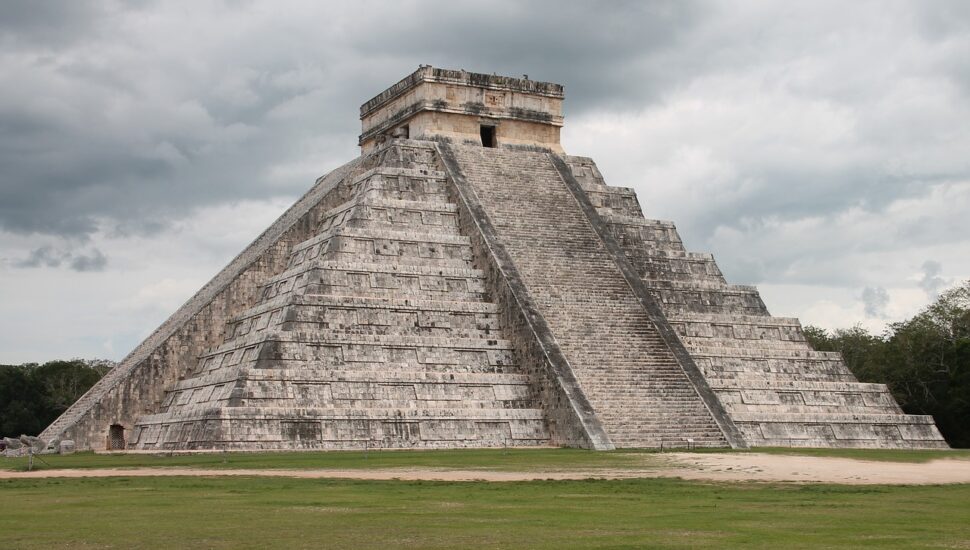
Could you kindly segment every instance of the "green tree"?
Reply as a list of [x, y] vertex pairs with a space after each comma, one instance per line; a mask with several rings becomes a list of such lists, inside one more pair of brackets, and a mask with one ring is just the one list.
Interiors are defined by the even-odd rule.
[[42, 396], [30, 377], [30, 371], [31, 365], [2, 365], [0, 369], [0, 435], [15, 436], [25, 433], [33, 434], [44, 428], [39, 425], [44, 421], [38, 416]]
[[33, 363], [18, 365], [0, 365], [0, 436], [17, 436], [21, 434], [36, 435], [52, 422], [82, 395], [107, 372], [109, 363], [104, 361], [85, 361], [76, 359], [68, 361], [53, 361], [40, 365]]
[[879, 374], [885, 376], [896, 397], [907, 412], [933, 415], [941, 431], [953, 446], [970, 446], [970, 280], [962, 285], [945, 292], [932, 304], [908, 321], [891, 325], [883, 354], [879, 357], [884, 369]]
[[53, 413], [59, 415], [82, 396], [89, 388], [101, 378], [101, 374], [79, 359], [69, 361], [52, 361], [31, 369], [31, 375], [43, 396], [45, 408]]
[[810, 325], [804, 328], [805, 337], [817, 351], [841, 351], [847, 366], [861, 382], [886, 383], [906, 413], [932, 415], [943, 435], [952, 446], [970, 447], [970, 280], [961, 285], [945, 292], [933, 303], [909, 320], [892, 324], [883, 336], [873, 336], [860, 326], [830, 332]]
[[806, 338], [816, 351], [836, 351], [841, 353], [846, 365], [857, 377], [870, 375], [874, 369], [879, 370], [872, 363], [882, 354], [882, 347], [886, 344], [882, 338], [872, 335], [865, 329], [858, 325], [848, 329], [836, 329], [831, 335], [824, 329], [809, 325], [802, 330]]

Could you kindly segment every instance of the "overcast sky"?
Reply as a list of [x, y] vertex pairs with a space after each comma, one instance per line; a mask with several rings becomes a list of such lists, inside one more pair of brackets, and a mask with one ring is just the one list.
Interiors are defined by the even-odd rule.
[[423, 64], [553, 81], [566, 85], [564, 147], [568, 153], [594, 157], [610, 185], [635, 187], [647, 217], [674, 220], [690, 250], [713, 252], [730, 282], [757, 284], [771, 312], [832, 329], [860, 324], [877, 331], [918, 311], [942, 289], [970, 277], [970, 1], [644, 2], [589, 3], [500, 1], [478, 2], [149, 2], [0, 0], [0, 362], [13, 363], [75, 357], [120, 359], [250, 242], [322, 174], [357, 156], [358, 105]]

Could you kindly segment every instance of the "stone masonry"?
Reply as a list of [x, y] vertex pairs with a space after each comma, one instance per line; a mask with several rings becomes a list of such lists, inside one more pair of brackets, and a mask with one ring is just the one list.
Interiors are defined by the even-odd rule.
[[325, 176], [284, 215], [42, 434], [74, 439], [80, 449], [188, 450], [426, 448], [564, 445], [590, 448], [708, 446], [947, 447], [930, 417], [903, 414], [885, 385], [858, 383], [836, 354], [812, 351], [797, 320], [771, 317], [754, 287], [727, 284], [711, 255], [686, 252], [672, 223], [645, 219], [633, 190], [607, 186], [592, 159], [564, 155], [559, 144], [563, 91], [557, 84], [423, 67], [361, 106], [363, 156]]

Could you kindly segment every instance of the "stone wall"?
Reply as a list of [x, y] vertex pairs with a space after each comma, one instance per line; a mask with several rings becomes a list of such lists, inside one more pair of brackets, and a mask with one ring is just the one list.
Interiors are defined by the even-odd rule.
[[42, 437], [49, 439], [58, 436], [75, 441], [78, 449], [105, 449], [109, 425], [120, 425], [125, 428], [127, 437], [139, 416], [156, 411], [161, 405], [165, 391], [196, 364], [198, 356], [209, 348], [220, 345], [224, 338], [227, 322], [250, 304], [264, 280], [279, 272], [286, 263], [290, 246], [306, 238], [315, 226], [325, 206], [321, 201], [349, 174], [353, 173], [360, 161], [356, 160], [337, 169], [318, 180], [312, 189], [301, 198], [211, 281], [191, 298], [154, 332], [43, 432]]
[[631, 189], [608, 187], [592, 160], [584, 157], [564, 157], [573, 174], [646, 287], [662, 309], [662, 313], [749, 446], [933, 448], [947, 447], [930, 416], [904, 415], [884, 384], [860, 384], [845, 366], [839, 354], [813, 351], [806, 341], [797, 319], [771, 317], [755, 286], [728, 284], [710, 254], [687, 252], [672, 222], [645, 219]]
[[139, 417], [130, 446], [139, 449], [267, 449], [423, 448], [544, 445], [549, 442], [544, 413], [530, 379], [516, 359], [496, 306], [485, 289], [483, 272], [474, 266], [470, 238], [463, 233], [445, 176], [434, 167], [434, 148], [430, 143], [395, 140], [367, 158], [367, 168], [346, 181], [339, 205], [325, 196], [329, 207], [310, 236], [290, 248], [287, 262], [275, 276], [266, 279], [248, 308], [232, 319], [224, 343], [202, 355], [197, 368], [168, 388], [160, 411]]
[[560, 151], [559, 130], [562, 125], [563, 90], [561, 85], [485, 74], [423, 67], [361, 106], [362, 132], [358, 141], [364, 154], [373, 150], [387, 135], [407, 124], [411, 139], [453, 139], [460, 143], [466, 141], [479, 142], [479, 124], [496, 124], [499, 144], [540, 146]]

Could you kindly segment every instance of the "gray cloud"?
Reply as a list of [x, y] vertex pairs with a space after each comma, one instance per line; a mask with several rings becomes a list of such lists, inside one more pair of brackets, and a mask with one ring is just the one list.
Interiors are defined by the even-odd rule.
[[67, 46], [89, 35], [104, 18], [109, 15], [109, 4], [105, 2], [78, 0], [67, 2], [61, 2], [54, 0], [37, 0], [29, 2], [22, 2], [15, 0], [0, 1], [0, 12], [4, 13], [0, 21], [0, 41], [8, 48], [29, 48], [54, 49]]
[[99, 271], [103, 271], [107, 265], [107, 258], [99, 249], [94, 249], [90, 255], [77, 255], [71, 258], [70, 267], [74, 270], [80, 272]]
[[52, 267], [59, 267], [65, 260], [69, 258], [69, 255], [50, 246], [42, 246], [31, 251], [28, 257], [13, 263], [14, 267], [23, 268]]
[[[628, 2], [603, 7], [563, 2], [464, 4], [431, 1], [388, 5], [367, 2], [324, 6], [296, 1], [278, 14], [262, 12], [256, 4], [236, 3], [198, 5], [191, 21], [171, 4], [101, 2], [13, 4], [0, 31], [6, 42], [19, 46], [0, 61], [7, 80], [19, 83], [0, 92], [0, 228], [14, 232], [87, 238], [99, 229], [122, 234], [154, 234], [201, 207], [236, 200], [298, 195], [317, 174], [297, 173], [292, 167], [313, 159], [320, 173], [355, 156], [356, 106], [421, 63], [565, 82], [567, 86], [567, 120], [592, 112], [638, 110], [662, 104], [699, 82], [739, 75], [755, 82], [774, 78], [791, 97], [806, 97], [856, 117], [854, 142], [832, 150], [805, 147], [796, 136], [779, 135], [732, 154], [744, 192], [718, 200], [717, 216], [706, 210], [681, 220], [692, 236], [706, 241], [721, 225], [755, 227], [768, 216], [802, 217], [854, 206], [877, 212], [899, 197], [920, 195], [928, 184], [968, 177], [970, 162], [963, 160], [968, 131], [956, 131], [948, 141], [930, 126], [898, 116], [894, 104], [868, 115], [857, 108], [884, 100], [894, 78], [962, 78], [966, 57], [939, 51], [931, 64], [898, 46], [897, 61], [894, 73], [853, 50], [855, 36], [876, 31], [865, 26], [877, 4], [855, 4], [849, 13], [866, 17], [833, 18], [844, 6], [822, 3], [805, 8], [735, 6], [699, 1]], [[913, 18], [912, 27], [892, 29], [932, 46], [943, 36], [964, 39], [960, 3], [947, 4], [947, 16], [916, 3], [893, 5], [897, 19]], [[955, 150], [946, 162], [915, 166], [923, 151]], [[841, 34], [828, 43], [815, 40], [828, 25]], [[903, 152], [892, 163], [881, 152], [888, 148]], [[912, 135], [898, 147], [900, 130]], [[887, 45], [905, 44], [895, 34]], [[436, 25], [422, 24], [433, 12]]]
[[867, 287], [863, 290], [862, 299], [864, 306], [865, 315], [870, 318], [884, 319], [887, 318], [886, 309], [890, 302], [890, 298], [887, 289], [880, 287]]
[[[359, 123], [355, 114], [360, 103], [424, 62], [568, 82], [570, 113], [654, 97], [683, 75], [662, 57], [709, 13], [699, 2], [628, 2], [609, 10], [550, 2], [526, 7], [511, 1], [486, 5], [427, 2], [406, 5], [293, 3], [286, 18], [261, 12], [255, 4], [199, 5], [191, 21], [175, 6], [160, 4], [127, 5], [93, 1], [74, 3], [10, 3], [0, 30], [5, 43], [16, 46], [0, 63], [8, 83], [0, 92], [0, 225], [0, 230], [84, 238], [101, 229], [129, 234], [152, 234], [201, 207], [233, 200], [299, 194], [317, 174], [288, 174], [285, 166], [315, 157], [319, 172], [353, 158]], [[422, 24], [434, 12], [435, 25]]]
[[[716, 0], [629, 1], [600, 4], [561, 1], [465, 3], [424, 0], [397, 3], [289, 1], [274, 9], [250, 1], [170, 2], [100, 0], [0, 2], [0, 256], [1, 275], [26, 287], [40, 280], [29, 268], [50, 269], [62, 288], [88, 283], [89, 310], [115, 298], [123, 281], [160, 316], [171, 308], [151, 288], [156, 279], [137, 282], [132, 274], [179, 281], [165, 295], [176, 305], [201, 284], [319, 175], [357, 155], [358, 106], [421, 64], [529, 77], [566, 84], [564, 144], [570, 153], [593, 156], [611, 184], [636, 187], [648, 217], [674, 219], [690, 249], [713, 251], [729, 280], [775, 286], [783, 296], [797, 296], [790, 314], [821, 311], [813, 323], [864, 322], [859, 296], [872, 319], [916, 308], [911, 267], [933, 257], [945, 262], [952, 278], [970, 276], [967, 205], [970, 190], [970, 74], [970, 9], [964, 0], [770, 3]], [[146, 321], [113, 314], [82, 338], [96, 356], [103, 342]], [[927, 265], [918, 284], [929, 296], [941, 290], [942, 272]], [[220, 217], [241, 212], [260, 223], [228, 223]], [[36, 350], [48, 350], [48, 339], [37, 337]], [[74, 271], [104, 271], [96, 276], [76, 277]], [[0, 291], [0, 304], [20, 298]], [[37, 310], [34, 303], [24, 301], [25, 316]]]
[[55, 268], [65, 265], [76, 272], [92, 272], [103, 271], [108, 263], [108, 258], [96, 247], [86, 254], [57, 248], [49, 245], [45, 245], [32, 250], [26, 258], [12, 262], [13, 267], [25, 269], [45, 267]]
[[940, 276], [942, 273], [942, 265], [938, 261], [928, 260], [921, 265], [922, 276], [917, 285], [927, 294], [929, 299], [936, 299], [939, 295], [940, 291], [947, 287], [951, 281]]

